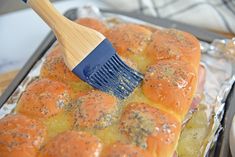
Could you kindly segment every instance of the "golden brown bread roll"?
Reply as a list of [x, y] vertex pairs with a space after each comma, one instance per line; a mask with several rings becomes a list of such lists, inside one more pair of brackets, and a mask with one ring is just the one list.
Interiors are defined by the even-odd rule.
[[146, 54], [153, 65], [154, 64], [158, 62], [156, 61], [163, 60], [167, 60], [171, 59], [175, 60], [179, 60], [190, 63], [197, 70], [199, 66], [200, 58], [200, 46], [198, 40], [192, 35], [186, 32], [181, 31], [173, 29], [165, 29], [163, 30], [158, 30], [153, 33], [152, 36], [150, 44], [147, 46], [146, 50]]
[[99, 157], [99, 155], [102, 149], [102, 144], [100, 140], [96, 137], [90, 134], [85, 132], [68, 131], [63, 133], [62, 133], [55, 137], [50, 141], [48, 142], [44, 148], [43, 148], [39, 157]]
[[10, 115], [0, 119], [0, 156], [3, 157], [36, 157], [36, 155], [38, 151], [42, 145], [45, 139], [47, 134], [46, 129], [43, 125], [43, 124], [35, 120], [19, 114], [15, 114], [17, 115]]
[[118, 108], [117, 99], [116, 97], [100, 91], [96, 90], [90, 92], [86, 95], [79, 97], [73, 104], [74, 107], [71, 108], [72, 112], [74, 112], [73, 117], [74, 115], [74, 127], [77, 128], [93, 128], [100, 129], [105, 128], [112, 124], [115, 121], [117, 121], [118, 116]]
[[71, 72], [65, 64], [63, 59], [62, 52], [59, 46], [56, 46], [46, 58], [46, 59], [41, 69], [40, 74], [41, 78], [47, 78], [53, 80], [62, 82], [68, 84], [72, 82], [79, 82], [81, 81], [76, 75]]
[[164, 60], [159, 62], [149, 67], [145, 75], [143, 85], [143, 92], [145, 95], [147, 97], [155, 103], [157, 107], [166, 110], [175, 114], [180, 117], [181, 120], [183, 120], [189, 109], [194, 95], [197, 81], [196, 76], [197, 76], [195, 71], [191, 64], [180, 61], [174, 60]]
[[176, 148], [177, 140], [178, 140], [181, 128], [180, 122], [175, 117], [168, 113], [160, 110], [154, 107], [152, 107], [148, 104], [142, 103], [132, 103], [127, 106], [122, 114], [120, 122], [120, 129], [121, 133], [125, 134], [131, 142], [140, 147], [147, 150], [149, 153], [154, 154], [158, 157], [172, 157], [173, 153]]
[[64, 84], [61, 82], [54, 81], [47, 79], [40, 79], [33, 82], [28, 86], [26, 90], [22, 95], [18, 103], [17, 108], [17, 112], [28, 116], [34, 118], [47, 118], [55, 115], [63, 111], [64, 106], [68, 104], [71, 100], [71, 92], [69, 88]]
[[130, 56], [135, 54], [140, 55], [140, 53], [144, 50], [148, 43], [150, 39], [152, 32], [147, 29], [137, 25], [133, 24], [122, 24], [112, 28], [107, 32], [106, 36], [112, 43], [114, 47], [117, 51], [117, 53], [123, 57], [130, 57]]

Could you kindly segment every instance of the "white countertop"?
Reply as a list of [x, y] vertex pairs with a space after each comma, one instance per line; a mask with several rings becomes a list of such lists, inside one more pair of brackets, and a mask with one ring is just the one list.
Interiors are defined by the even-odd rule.
[[[7, 14], [0, 16], [0, 74], [8, 71], [21, 68], [29, 58], [33, 54], [40, 44], [43, 41], [50, 30], [48, 26], [41, 20], [39, 16], [30, 9], [19, 11]], [[94, 1], [90, 0], [67, 0], [69, 1], [55, 3], [55, 7], [62, 13], [66, 11], [71, 8], [92, 4], [94, 4]], [[104, 8], [105, 5], [99, 1], [95, 1], [96, 6]]]

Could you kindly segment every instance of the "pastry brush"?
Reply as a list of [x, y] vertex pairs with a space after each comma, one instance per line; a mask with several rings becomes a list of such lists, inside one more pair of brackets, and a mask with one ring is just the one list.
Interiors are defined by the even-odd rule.
[[49, 0], [22, 0], [27, 4], [50, 26], [56, 36], [59, 43], [63, 50], [64, 60], [69, 69], [81, 79], [97, 89], [110, 93], [122, 99], [128, 96], [138, 85], [143, 79], [143, 75], [135, 70], [126, 65], [120, 58], [117, 54], [115, 50], [109, 40], [103, 35], [97, 31], [78, 24], [71, 21], [60, 14], [53, 6]]

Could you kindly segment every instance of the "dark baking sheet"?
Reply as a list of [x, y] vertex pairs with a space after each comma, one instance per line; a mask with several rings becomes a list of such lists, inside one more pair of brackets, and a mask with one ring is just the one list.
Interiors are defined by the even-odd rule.
[[[168, 28], [175, 28], [189, 32], [195, 35], [198, 39], [202, 41], [211, 42], [215, 39], [224, 39], [225, 37], [219, 34], [214, 33], [197, 27], [170, 20], [159, 18], [143, 15], [144, 14], [126, 12], [105, 10], [100, 9], [102, 13], [112, 13], [131, 17], [136, 18], [149, 23], [163, 27]], [[210, 157], [232, 157], [229, 148], [229, 133], [233, 116], [235, 112], [235, 100], [235, 96], [234, 87], [233, 87], [226, 101], [225, 114], [222, 123], [224, 129], [220, 134], [216, 144], [211, 150], [210, 154], [207, 155]], [[2, 95], [1, 94], [0, 101], [0, 108], [2, 107], [18, 86], [24, 79], [28, 74], [37, 61], [43, 56], [56, 40], [56, 39], [52, 32], [46, 37], [46, 38], [40, 45], [36, 51], [30, 58], [25, 65]], [[77, 17], [77, 9], [72, 9], [64, 13], [66, 17], [74, 21]]]

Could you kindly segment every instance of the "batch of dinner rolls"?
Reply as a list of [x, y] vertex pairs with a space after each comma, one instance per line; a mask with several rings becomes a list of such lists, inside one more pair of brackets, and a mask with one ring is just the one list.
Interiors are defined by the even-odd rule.
[[197, 87], [198, 71], [200, 59], [200, 46], [198, 40], [191, 34], [181, 31], [173, 29], [167, 29], [161, 30], [142, 25], [126, 23], [121, 23], [110, 27], [104, 22], [94, 19], [86, 18], [76, 20], [77, 23], [93, 28], [104, 34], [112, 43], [117, 52], [128, 65], [144, 74], [144, 79], [141, 85], [125, 100], [120, 100], [111, 94], [102, 92], [94, 89], [74, 75], [65, 65], [59, 45], [55, 46], [47, 56], [45, 61], [42, 66], [39, 78], [29, 84], [19, 99], [14, 113], [8, 115], [0, 120], [0, 157], [170, 157], [177, 156], [176, 149], [182, 127], [182, 123], [191, 106], [192, 100]]

